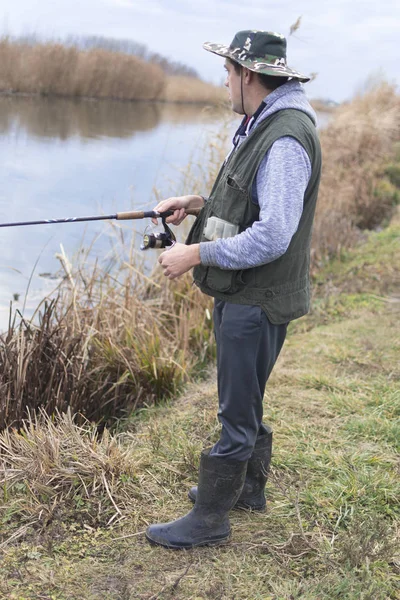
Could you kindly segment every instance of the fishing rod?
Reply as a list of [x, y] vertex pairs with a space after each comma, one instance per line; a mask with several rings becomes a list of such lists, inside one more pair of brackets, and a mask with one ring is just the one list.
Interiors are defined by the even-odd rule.
[[[68, 223], [103, 220], [133, 220], [149, 218], [161, 218], [164, 229], [164, 232], [155, 232], [145, 233], [141, 247], [142, 251], [151, 248], [163, 248], [174, 245], [176, 240], [175, 236], [166, 223], [166, 218], [174, 213], [173, 209], [161, 213], [156, 211], [136, 211], [121, 212], [109, 215], [82, 217], [74, 217], [59, 219], [49, 219], [32, 221], [5, 223], [0, 223], [0, 227], [9, 227], [35, 225], [47, 224]], [[187, 209], [185, 214], [197, 216], [201, 209]]]
[[[85, 221], [108, 220], [131, 220], [149, 218], [159, 218], [164, 219], [171, 215], [175, 212], [171, 210], [161, 213], [154, 211], [122, 212], [109, 215], [82, 217], [75, 217], [59, 219], [51, 219], [32, 221], [5, 223], [0, 223], [0, 227], [8, 227], [47, 224], [66, 223], [72, 223]], [[185, 209], [186, 214], [197, 216], [200, 210], [201, 209]]]

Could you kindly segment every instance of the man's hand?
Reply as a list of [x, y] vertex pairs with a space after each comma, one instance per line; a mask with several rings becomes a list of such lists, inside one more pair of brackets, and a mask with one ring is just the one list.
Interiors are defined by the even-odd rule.
[[200, 255], [199, 244], [187, 245], [180, 243], [176, 243], [176, 244], [161, 254], [158, 260], [164, 270], [164, 275], [172, 280], [182, 275], [196, 265], [200, 264]]
[[[170, 210], [174, 210], [174, 214], [170, 216], [166, 219], [166, 222], [171, 224], [178, 225], [185, 219], [187, 215], [184, 209], [195, 208], [202, 208], [204, 204], [203, 196], [195, 195], [184, 195], [186, 196], [172, 197], [160, 202], [153, 210], [161, 213]], [[157, 219], [152, 219], [153, 223], [157, 225]]]

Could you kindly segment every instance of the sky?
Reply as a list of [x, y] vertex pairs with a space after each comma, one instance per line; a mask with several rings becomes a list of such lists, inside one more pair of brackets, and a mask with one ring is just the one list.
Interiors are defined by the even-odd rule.
[[[280, 32], [288, 38], [288, 65], [305, 74], [317, 73], [315, 80], [305, 86], [308, 94], [311, 98], [323, 98], [341, 102], [366, 89], [370, 82], [383, 79], [398, 85], [400, 81], [400, 0], [337, 0], [326, 2], [319, 0], [284, 0], [267, 2], [263, 0], [200, 0], [196, 2], [180, 0], [0, 0], [0, 33], [14, 35], [33, 33], [43, 36], [62, 37], [71, 34], [101, 35], [144, 43], [151, 50], [195, 68], [204, 79], [218, 84], [223, 82], [223, 59], [202, 49], [203, 42], [208, 41], [229, 44], [238, 30], [257, 29]], [[290, 27], [301, 16], [301, 27], [289, 37]]]

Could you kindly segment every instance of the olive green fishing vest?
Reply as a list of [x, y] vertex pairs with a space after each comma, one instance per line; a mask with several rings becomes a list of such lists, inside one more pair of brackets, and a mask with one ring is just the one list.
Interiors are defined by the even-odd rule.
[[187, 240], [187, 245], [206, 241], [203, 231], [209, 217], [215, 216], [239, 226], [239, 233], [251, 226], [259, 217], [259, 206], [252, 201], [253, 182], [260, 164], [266, 153], [276, 140], [285, 136], [291, 136], [303, 146], [311, 162], [312, 172], [305, 194], [302, 214], [297, 231], [293, 236], [287, 251], [279, 258], [271, 262], [257, 267], [240, 270], [228, 270], [200, 264], [193, 271], [194, 281], [205, 294], [233, 303], [260, 305], [272, 323], [281, 324], [300, 317], [308, 312], [310, 304], [309, 270], [311, 235], [321, 170], [321, 150], [315, 126], [306, 113], [293, 109], [285, 109], [275, 113], [261, 122], [229, 157], [222, 167], [213, 186], [210, 197], [194, 223]]

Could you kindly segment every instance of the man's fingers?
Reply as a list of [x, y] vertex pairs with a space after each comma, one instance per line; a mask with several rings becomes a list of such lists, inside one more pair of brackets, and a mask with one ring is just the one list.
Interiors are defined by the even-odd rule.
[[[163, 206], [164, 202], [161, 202], [155, 207], [153, 209], [154, 212], [163, 212], [168, 209], [163, 208]], [[154, 225], [158, 225], [158, 219], [156, 218], [152, 218], [151, 220]]]
[[177, 209], [175, 210], [173, 215], [172, 215], [166, 219], [166, 222], [171, 224], [178, 225], [186, 218], [186, 214], [185, 209], [181, 208], [182, 209]]
[[172, 198], [171, 199], [160, 201], [157, 205], [153, 210], [159, 212], [164, 212], [168, 210], [176, 210], [178, 209], [176, 199]]
[[163, 201], [159, 203], [158, 203], [154, 209], [153, 210], [158, 212], [162, 212], [168, 209], [168, 205], [171, 204], [167, 201]]
[[[166, 223], [171, 224], [178, 225], [187, 217], [185, 209], [181, 205], [181, 198], [171, 198], [166, 200], [159, 202], [153, 210], [157, 212], [162, 213], [168, 211], [173, 211], [173, 214], [166, 218]], [[152, 219], [153, 224], [157, 225], [159, 221], [155, 218]]]
[[186, 216], [185, 210], [181, 208], [182, 209], [178, 209], [174, 210], [174, 214], [169, 217], [167, 217], [166, 221], [169, 225], [169, 223], [176, 225], [179, 225], [184, 219]]
[[179, 211], [177, 210], [176, 209], [172, 215], [166, 218], [166, 223], [171, 224], [175, 224], [178, 217]]
[[170, 267], [164, 264], [163, 265], [164, 255], [165, 255], [167, 251], [166, 251], [162, 253], [158, 259], [158, 261], [163, 269], [163, 274], [170, 279], [173, 279], [174, 277], [171, 272]]

